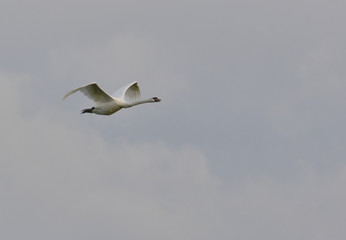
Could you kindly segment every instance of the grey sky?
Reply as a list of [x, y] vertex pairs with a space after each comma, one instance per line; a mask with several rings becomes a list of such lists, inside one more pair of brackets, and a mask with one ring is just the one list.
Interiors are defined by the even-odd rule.
[[[209, 1], [105, 1], [64, 1], [15, 1], [1, 0], [0, 5], [0, 67], [2, 114], [0, 120], [1, 140], [0, 163], [0, 239], [250, 239], [345, 239], [346, 129], [345, 97], [346, 87], [346, 34], [344, 30], [346, 2], [342, 1]], [[161, 104], [149, 104], [120, 111], [109, 117], [79, 114], [80, 110], [94, 104], [81, 94], [75, 94], [62, 103], [61, 97], [71, 89], [95, 81], [109, 93], [133, 81], [138, 81], [144, 97], [156, 96], [162, 98]]]

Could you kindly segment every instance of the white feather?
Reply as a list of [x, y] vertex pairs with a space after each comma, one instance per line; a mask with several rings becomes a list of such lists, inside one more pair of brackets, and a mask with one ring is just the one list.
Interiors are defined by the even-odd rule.
[[161, 100], [156, 97], [151, 98], [143, 100], [136, 100], [140, 98], [140, 91], [137, 81], [121, 88], [114, 93], [114, 97], [109, 95], [99, 87], [96, 83], [92, 83], [75, 89], [66, 94], [63, 98], [63, 100], [75, 92], [80, 91], [85, 95], [96, 103], [96, 106], [89, 109], [82, 110], [82, 113], [93, 113], [103, 115], [110, 115], [123, 108], [128, 108], [140, 104], [154, 102], [160, 102]]

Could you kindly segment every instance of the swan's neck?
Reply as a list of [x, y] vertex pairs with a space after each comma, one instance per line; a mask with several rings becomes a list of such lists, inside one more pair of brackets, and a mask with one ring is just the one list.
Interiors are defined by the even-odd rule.
[[125, 104], [125, 106], [123, 107], [127, 108], [137, 105], [145, 103], [150, 103], [154, 102], [152, 98], [150, 98], [148, 99], [136, 101], [129, 103]]

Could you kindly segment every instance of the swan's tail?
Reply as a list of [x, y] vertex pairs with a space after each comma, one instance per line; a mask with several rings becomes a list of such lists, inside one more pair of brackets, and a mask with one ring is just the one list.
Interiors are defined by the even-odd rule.
[[91, 113], [94, 111], [91, 111], [95, 108], [93, 107], [89, 109], [83, 109], [81, 112], [81, 114], [87, 113]]

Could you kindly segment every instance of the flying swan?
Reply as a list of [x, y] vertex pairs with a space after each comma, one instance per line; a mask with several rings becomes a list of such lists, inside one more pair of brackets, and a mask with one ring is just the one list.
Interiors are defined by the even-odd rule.
[[147, 99], [143, 100], [139, 100], [140, 96], [140, 91], [137, 81], [121, 88], [114, 93], [114, 97], [109, 95], [100, 88], [96, 83], [92, 83], [75, 89], [66, 94], [63, 98], [63, 100], [75, 92], [80, 91], [90, 99], [94, 101], [97, 104], [93, 107], [88, 109], [83, 109], [80, 114], [87, 113], [93, 113], [101, 115], [110, 115], [118, 111], [123, 108], [128, 108], [139, 104], [148, 103], [160, 102], [161, 99], [154, 97]]

